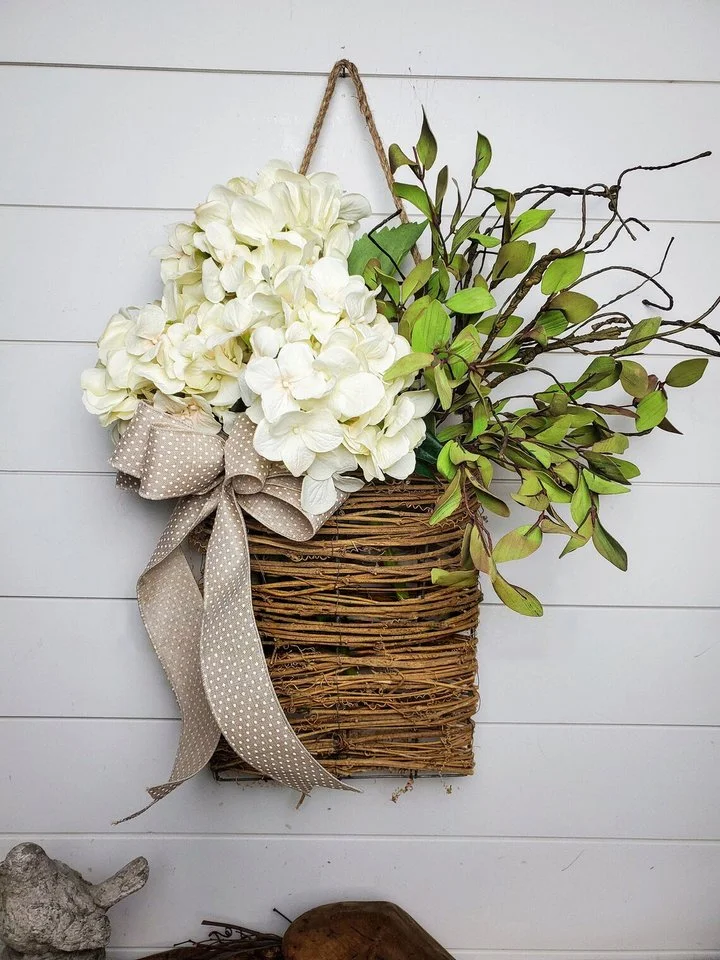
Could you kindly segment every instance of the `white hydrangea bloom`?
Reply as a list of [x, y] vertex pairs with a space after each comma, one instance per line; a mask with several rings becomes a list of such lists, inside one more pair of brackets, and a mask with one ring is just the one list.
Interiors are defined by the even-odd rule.
[[86, 408], [89, 412], [99, 416], [101, 424], [106, 427], [111, 426], [114, 421], [129, 421], [135, 413], [139, 398], [125, 389], [116, 387], [108, 375], [106, 368], [99, 366], [84, 371], [81, 376], [81, 386], [83, 390], [83, 401]]
[[[358, 478], [346, 476], [361, 467], [366, 480], [408, 476], [415, 469], [415, 449], [425, 436], [424, 416], [431, 410], [435, 399], [429, 391], [405, 392], [414, 376], [386, 382], [383, 375], [396, 360], [410, 351], [410, 345], [376, 309], [375, 292], [368, 291], [361, 278], [349, 275], [345, 261], [324, 257], [313, 264], [281, 270], [265, 295], [266, 316], [252, 328], [251, 341], [266, 348], [252, 353], [245, 371], [246, 384], [257, 396], [247, 412], [258, 425], [254, 440], [256, 451], [269, 460], [282, 462], [293, 475], [304, 474], [302, 500], [305, 509], [319, 514], [333, 506], [337, 489], [357, 489]], [[275, 296], [277, 304], [275, 313], [269, 305]], [[276, 326], [279, 317], [284, 323], [284, 330]]]
[[257, 283], [276, 276], [285, 267], [309, 263], [323, 257], [346, 259], [350, 251], [358, 222], [371, 213], [368, 202], [358, 194], [344, 194], [339, 180], [334, 174], [318, 173], [304, 176], [282, 161], [271, 161], [260, 173], [256, 182], [239, 178], [212, 189], [207, 200], [196, 208], [192, 224], [180, 223], [170, 228], [168, 242], [152, 252], [161, 259], [162, 280], [174, 280], [182, 286], [202, 280], [204, 296], [213, 303], [233, 297], [246, 279]]
[[338, 490], [355, 491], [366, 480], [407, 477], [415, 467], [415, 449], [425, 437], [424, 418], [434, 404], [431, 392], [410, 390], [415, 375], [385, 381], [386, 371], [412, 347], [377, 310], [376, 291], [368, 290], [361, 277], [349, 275], [347, 260], [359, 220], [370, 212], [365, 198], [343, 193], [338, 177], [325, 173], [302, 176], [289, 165], [275, 160], [261, 171], [256, 182], [237, 178], [213, 189], [195, 211], [193, 221], [172, 226], [167, 243], [152, 252], [161, 259], [162, 300], [114, 314], [98, 343], [98, 365], [81, 376], [85, 406], [116, 432], [131, 419], [141, 399], [209, 434], [230, 430], [238, 410], [244, 409], [256, 425], [254, 444], [258, 453], [303, 478], [302, 505], [308, 512], [321, 513], [333, 506]]
[[244, 376], [246, 345], [238, 338], [215, 338], [211, 336], [219, 325], [226, 306], [205, 301], [193, 312], [189, 309], [181, 319], [168, 309], [177, 306], [180, 300], [167, 296], [140, 309], [131, 308], [114, 315], [98, 342], [98, 362], [96, 367], [84, 372], [81, 380], [86, 408], [100, 416], [102, 424], [109, 427], [117, 420], [116, 430], [122, 430], [123, 423], [131, 418], [140, 400], [151, 401], [167, 412], [181, 414], [192, 400], [204, 414], [216, 415], [214, 433], [230, 422], [229, 413], [238, 400], [252, 401], [253, 395], [245, 385]]

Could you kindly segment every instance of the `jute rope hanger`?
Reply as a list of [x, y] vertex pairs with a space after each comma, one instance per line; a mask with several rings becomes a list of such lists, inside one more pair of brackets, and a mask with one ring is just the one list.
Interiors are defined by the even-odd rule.
[[[331, 100], [335, 91], [338, 78], [350, 77], [355, 88], [359, 110], [365, 121], [377, 156], [397, 212], [402, 223], [408, 223], [408, 216], [402, 201], [393, 191], [393, 176], [382, 139], [377, 128], [359, 72], [355, 64], [348, 60], [342, 59], [336, 62], [329, 74], [326, 86], [299, 169], [300, 174], [307, 174]], [[415, 262], [419, 262], [420, 255], [415, 245], [412, 250], [412, 255]]]

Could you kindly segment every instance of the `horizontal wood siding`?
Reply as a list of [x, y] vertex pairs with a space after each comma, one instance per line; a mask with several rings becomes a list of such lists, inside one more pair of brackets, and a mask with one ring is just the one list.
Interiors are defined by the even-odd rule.
[[[521, 620], [488, 596], [481, 612], [476, 776], [465, 780], [422, 779], [393, 803], [399, 779], [363, 780], [361, 796], [318, 794], [296, 809], [296, 797], [270, 784], [219, 785], [201, 776], [137, 821], [110, 826], [144, 802], [143, 788], [167, 775], [178, 727], [177, 707], [145, 637], [133, 598], [135, 582], [164, 524], [169, 505], [142, 503], [113, 486], [107, 437], [82, 408], [77, 377], [94, 359], [94, 341], [115, 309], [159, 296], [157, 263], [148, 256], [169, 223], [185, 218], [212, 185], [240, 172], [251, 176], [269, 157], [299, 158], [332, 61], [344, 55], [359, 63], [385, 140], [413, 143], [424, 104], [440, 142], [441, 156], [465, 182], [478, 128], [493, 141], [492, 185], [516, 187], [533, 182], [607, 182], [626, 166], [669, 162], [712, 148], [717, 156], [662, 175], [634, 174], [623, 189], [623, 209], [647, 219], [649, 228], [597, 264], [627, 260], [654, 271], [675, 236], [662, 278], [675, 296], [674, 319], [697, 317], [718, 294], [720, 66], [716, 51], [720, 12], [717, 0], [548, 0], [397, 4], [368, 0], [358, 9], [325, 0], [273, 0], [251, 6], [228, 0], [108, 0], [9, 0], [0, 11], [0, 263], [0, 376], [3, 404], [0, 485], [5, 562], [0, 575], [0, 854], [21, 839], [34, 839], [98, 880], [140, 853], [152, 862], [148, 888], [113, 910], [113, 960], [131, 960], [200, 932], [200, 920], [215, 917], [282, 931], [274, 906], [291, 917], [322, 901], [384, 897], [398, 902], [463, 960], [719, 960], [718, 886], [720, 871], [720, 610], [716, 556], [720, 533], [720, 447], [716, 416], [720, 366], [714, 361], [697, 389], [672, 393], [672, 418], [684, 436], [655, 435], [632, 454], [643, 472], [635, 490], [605, 506], [606, 525], [628, 548], [631, 568], [625, 576], [587, 550], [557, 563], [548, 545], [515, 575], [547, 603], [545, 618]], [[366, 192], [378, 217], [392, 206], [348, 86], [341, 84], [318, 149], [314, 169], [334, 168], [349, 189]], [[550, 243], [572, 240], [578, 211], [560, 202]], [[570, 379], [584, 361], [561, 355], [551, 360], [555, 375]], [[649, 363], [662, 374], [677, 360], [677, 349], [663, 345]], [[615, 289], [605, 276], [593, 291], [601, 300]]]

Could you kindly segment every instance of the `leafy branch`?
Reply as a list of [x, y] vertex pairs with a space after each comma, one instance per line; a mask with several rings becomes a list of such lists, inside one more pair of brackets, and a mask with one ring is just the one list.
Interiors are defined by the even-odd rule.
[[[592, 542], [596, 551], [619, 569], [627, 569], [627, 553], [600, 521], [605, 497], [627, 493], [640, 471], [625, 455], [631, 440], [657, 429], [678, 433], [667, 416], [671, 391], [695, 384], [705, 372], [709, 356], [720, 356], [720, 332], [705, 321], [720, 304], [720, 297], [695, 320], [681, 321], [660, 316], [635, 318], [617, 305], [649, 285], [667, 301], [660, 304], [646, 296], [642, 304], [664, 314], [674, 309], [674, 299], [661, 278], [673, 243], [672, 239], [653, 273], [624, 262], [587, 269], [588, 256], [607, 253], [624, 234], [634, 241], [649, 225], [621, 209], [622, 187], [630, 175], [670, 170], [709, 156], [709, 151], [664, 165], [627, 167], [613, 183], [576, 186], [537, 184], [515, 192], [486, 185], [484, 177], [493, 157], [489, 140], [478, 132], [469, 189], [463, 194], [456, 179], [453, 212], [445, 212], [450, 174], [444, 165], [432, 184], [429, 175], [437, 159], [437, 144], [424, 113], [420, 138], [408, 153], [394, 143], [388, 152], [392, 171], [408, 171], [416, 182], [395, 181], [394, 193], [419, 210], [421, 221], [389, 228], [389, 217], [355, 243], [349, 266], [372, 288], [380, 287], [379, 309], [411, 343], [412, 351], [387, 370], [387, 379], [413, 375], [438, 397], [425, 440], [417, 453], [417, 472], [442, 477], [446, 483], [430, 523], [437, 523], [460, 510], [467, 516], [461, 570], [435, 570], [433, 581], [461, 587], [475, 570], [487, 576], [501, 601], [521, 614], [539, 616], [543, 606], [524, 588], [511, 584], [500, 571], [505, 563], [533, 555], [548, 534], [563, 538], [562, 557]], [[579, 229], [572, 243], [538, 254], [535, 238], [553, 218], [557, 198], [577, 204]], [[663, 379], [637, 359], [656, 341], [692, 351], [694, 355], [675, 364]], [[578, 378], [565, 382], [537, 359], [560, 352], [589, 358]], [[493, 543], [487, 515], [509, 516], [517, 504], [537, 514]], [[586, 283], [601, 276], [632, 279], [602, 305], [584, 292]], [[430, 253], [405, 275], [402, 264], [411, 248], [427, 230]], [[590, 221], [587, 207], [605, 201], [605, 217]], [[489, 198], [475, 215], [468, 213], [479, 197]], [[612, 389], [621, 394], [610, 402], [598, 395]], [[704, 343], [678, 339], [690, 330]]]

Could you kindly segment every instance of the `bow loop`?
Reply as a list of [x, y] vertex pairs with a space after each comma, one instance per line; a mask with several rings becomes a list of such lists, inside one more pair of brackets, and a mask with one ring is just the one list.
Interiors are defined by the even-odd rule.
[[232, 482], [233, 488], [238, 495], [254, 495], [262, 491], [268, 478], [275, 467], [256, 452], [253, 443], [255, 424], [246, 416], [240, 415], [236, 419], [225, 444], [225, 465], [226, 479]]
[[346, 493], [338, 491], [336, 502], [331, 510], [319, 515], [309, 514], [304, 511], [301, 504], [302, 480], [287, 473], [278, 473], [268, 477], [262, 492], [251, 496], [238, 497], [239, 507], [270, 530], [292, 540], [303, 542], [311, 539], [330, 516], [334, 513], [347, 497]]
[[145, 403], [141, 403], [118, 443], [110, 463], [123, 474], [135, 479], [139, 495], [146, 499], [163, 500], [207, 493], [217, 483], [223, 472], [224, 456], [224, 442], [219, 436], [203, 434], [177, 418], [159, 411]]

